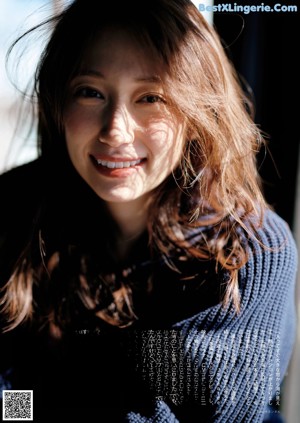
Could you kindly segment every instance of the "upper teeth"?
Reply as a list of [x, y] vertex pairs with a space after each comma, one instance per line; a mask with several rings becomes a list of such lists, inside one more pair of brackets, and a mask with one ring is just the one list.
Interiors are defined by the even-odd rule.
[[98, 159], [97, 161], [98, 165], [101, 165], [112, 169], [115, 168], [126, 168], [137, 165], [138, 164], [142, 161], [140, 160], [131, 161], [123, 162], [115, 162], [106, 161]]

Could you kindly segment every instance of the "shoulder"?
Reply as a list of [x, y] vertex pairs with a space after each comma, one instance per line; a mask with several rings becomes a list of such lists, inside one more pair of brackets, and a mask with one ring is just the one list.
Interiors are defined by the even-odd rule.
[[41, 194], [43, 186], [42, 165], [41, 160], [39, 159], [16, 167], [5, 172], [0, 175], [0, 185], [1, 205], [0, 216], [6, 216], [14, 215], [17, 210], [19, 214], [22, 209], [22, 214], [32, 205], [36, 204]]
[[15, 257], [22, 247], [24, 240], [26, 240], [31, 229], [36, 215], [37, 209], [40, 203], [43, 189], [42, 167], [39, 159], [34, 161], [17, 167], [0, 174], [0, 194], [1, 198], [0, 219], [0, 265], [9, 260], [9, 257]]
[[7, 193], [11, 193], [12, 187], [18, 191], [23, 192], [24, 188], [27, 191], [38, 185], [40, 185], [41, 181], [40, 176], [41, 176], [42, 166], [40, 158], [33, 161], [19, 166], [18, 166], [6, 171], [0, 175], [0, 185], [1, 195], [7, 191]]
[[240, 271], [240, 277], [241, 286], [244, 290], [244, 296], [248, 292], [252, 299], [259, 298], [261, 302], [264, 296], [278, 296], [282, 298], [290, 292], [291, 296], [295, 287], [298, 259], [297, 249], [293, 234], [288, 224], [277, 214], [271, 210], [266, 210], [262, 224], [258, 228], [255, 238], [251, 238], [248, 243], [248, 252], [249, 258], [247, 263]]
[[273, 211], [268, 208], [265, 212], [263, 221], [261, 226], [258, 230], [258, 234], [265, 242], [265, 244], [271, 247], [276, 247], [281, 246], [283, 241], [286, 245], [290, 245], [294, 250], [295, 246], [293, 235], [289, 226], [286, 221]]
[[257, 236], [249, 241], [253, 259], [257, 259], [260, 257], [272, 259], [272, 265], [274, 265], [274, 259], [276, 258], [280, 261], [280, 265], [286, 266], [290, 261], [295, 269], [297, 265], [297, 249], [294, 237], [290, 227], [289, 226], [286, 221], [273, 211], [269, 209], [267, 209], [264, 214], [263, 223], [257, 228]]

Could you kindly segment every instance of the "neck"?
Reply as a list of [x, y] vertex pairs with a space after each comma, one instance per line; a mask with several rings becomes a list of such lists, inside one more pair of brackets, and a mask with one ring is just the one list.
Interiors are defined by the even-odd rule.
[[117, 242], [117, 247], [121, 256], [125, 256], [136, 239], [143, 233], [147, 226], [147, 214], [149, 202], [144, 197], [127, 203], [108, 203], [107, 206], [110, 213], [120, 229], [120, 233]]

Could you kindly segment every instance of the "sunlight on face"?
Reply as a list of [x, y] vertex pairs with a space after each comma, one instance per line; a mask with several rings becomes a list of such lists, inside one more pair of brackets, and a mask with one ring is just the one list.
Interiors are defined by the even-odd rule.
[[126, 32], [114, 29], [105, 31], [97, 38], [85, 55], [80, 74], [76, 76], [70, 84], [68, 99], [64, 113], [66, 143], [70, 158], [76, 170], [101, 199], [109, 203], [143, 202], [152, 190], [162, 183], [177, 165], [182, 153], [184, 142], [184, 124], [170, 112], [167, 100], [164, 95], [161, 79], [163, 74], [158, 65], [153, 64], [141, 48]]

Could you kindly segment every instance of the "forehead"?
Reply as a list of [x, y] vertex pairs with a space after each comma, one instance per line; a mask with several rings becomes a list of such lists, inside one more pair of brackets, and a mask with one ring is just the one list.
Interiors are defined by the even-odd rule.
[[134, 71], [140, 73], [141, 78], [143, 74], [156, 76], [162, 81], [165, 69], [158, 54], [155, 55], [152, 49], [136, 39], [134, 36], [124, 29], [111, 27], [113, 28], [107, 28], [97, 33], [89, 44], [84, 54], [81, 67], [84, 69], [89, 68], [96, 69], [100, 68], [103, 72], [106, 70], [119, 70], [131, 72]]

